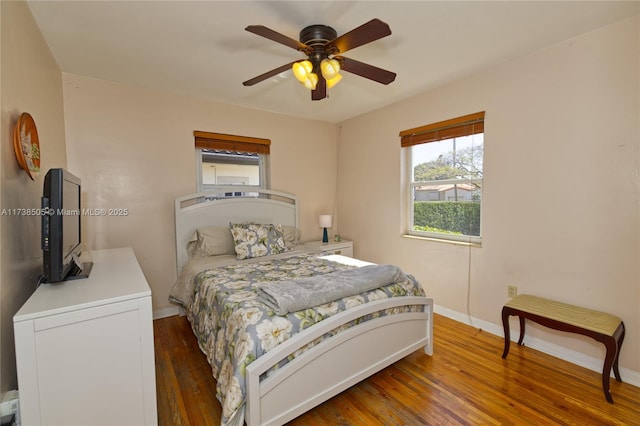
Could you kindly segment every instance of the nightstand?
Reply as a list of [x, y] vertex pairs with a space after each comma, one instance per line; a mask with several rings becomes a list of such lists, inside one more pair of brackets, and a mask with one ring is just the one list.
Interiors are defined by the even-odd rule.
[[337, 254], [346, 256], [353, 257], [353, 242], [348, 240], [343, 240], [339, 242], [329, 241], [328, 243], [324, 243], [320, 241], [313, 241], [304, 243], [305, 248], [309, 249], [315, 252], [319, 252], [326, 255], [333, 254]]

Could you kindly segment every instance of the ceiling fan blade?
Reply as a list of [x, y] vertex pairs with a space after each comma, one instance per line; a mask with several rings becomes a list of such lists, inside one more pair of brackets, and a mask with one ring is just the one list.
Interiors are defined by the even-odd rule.
[[260, 75], [253, 78], [242, 83], [245, 86], [251, 86], [267, 79], [278, 74], [291, 69], [293, 64], [298, 61], [296, 61], [286, 64]]
[[391, 31], [389, 25], [378, 19], [372, 19], [372, 20], [356, 28], [349, 32], [344, 34], [329, 42], [324, 46], [328, 53], [343, 53], [349, 50], [390, 35]]
[[245, 28], [246, 32], [247, 31], [266, 38], [305, 53], [309, 55], [313, 49], [306, 45], [296, 40], [284, 35], [264, 26], [260, 25], [250, 25]]
[[316, 86], [316, 89], [311, 91], [311, 97], [313, 101], [325, 99], [326, 97], [327, 90], [326, 85], [326, 81], [324, 77], [323, 77], [321, 73], [318, 73], [318, 82]]
[[341, 69], [348, 72], [364, 77], [383, 84], [387, 85], [394, 81], [396, 77], [396, 73], [391, 72], [365, 63], [344, 57], [335, 57], [341, 64]]

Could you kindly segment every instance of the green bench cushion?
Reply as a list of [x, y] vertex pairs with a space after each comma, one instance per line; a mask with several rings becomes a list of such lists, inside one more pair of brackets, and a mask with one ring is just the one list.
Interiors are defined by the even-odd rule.
[[508, 307], [540, 316], [610, 336], [614, 334], [621, 322], [620, 318], [613, 315], [601, 312], [551, 300], [530, 295], [523, 294], [517, 296], [504, 305]]

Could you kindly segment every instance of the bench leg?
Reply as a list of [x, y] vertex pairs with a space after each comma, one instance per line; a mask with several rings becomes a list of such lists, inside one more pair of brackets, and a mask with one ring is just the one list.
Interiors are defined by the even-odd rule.
[[610, 375], [612, 367], [617, 381], [622, 382], [620, 373], [619, 371], [618, 362], [622, 344], [625, 336], [625, 327], [622, 321], [612, 336], [606, 338], [603, 342], [606, 348], [606, 355], [603, 368], [602, 379], [603, 390], [605, 395], [606, 400], [610, 403], [613, 403], [613, 399], [610, 392]]
[[520, 334], [518, 342], [518, 345], [522, 345], [525, 333], [525, 319], [523, 316], [519, 316], [520, 330]]
[[504, 350], [502, 356], [504, 360], [507, 356], [509, 351], [510, 345], [510, 340], [509, 317], [509, 312], [507, 307], [503, 307], [502, 312], [502, 319], [504, 331]]
[[603, 342], [606, 348], [606, 353], [604, 365], [602, 375], [602, 384], [604, 393], [606, 400], [610, 403], [614, 403], [610, 391], [610, 375], [612, 367], [618, 355], [618, 345], [615, 338], [612, 337], [607, 339]]
[[[621, 324], [619, 327], [621, 331], [620, 332], [620, 336], [617, 342], [617, 351], [616, 356], [614, 360], [613, 367], [615, 377], [618, 382], [622, 382], [621, 376], [619, 371], [618, 362], [622, 344], [625, 336], [625, 328], [624, 323], [621, 322]], [[617, 335], [617, 332], [613, 335]]]

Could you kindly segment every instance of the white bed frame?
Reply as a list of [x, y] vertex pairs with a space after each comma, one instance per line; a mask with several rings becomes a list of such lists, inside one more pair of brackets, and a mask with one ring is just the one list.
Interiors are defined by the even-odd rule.
[[[433, 299], [425, 297], [403, 297], [386, 299], [364, 304], [328, 318], [296, 335], [247, 366], [246, 388], [247, 392], [244, 415], [235, 416], [235, 423], [242, 425], [245, 419], [248, 425], [280, 425], [287, 422], [420, 348], [428, 355], [433, 354]], [[186, 246], [197, 228], [207, 226], [226, 226], [231, 222], [277, 223], [298, 227], [298, 213], [297, 198], [291, 194], [248, 187], [232, 186], [215, 191], [194, 194], [176, 198], [176, 259], [179, 272], [187, 260]], [[261, 381], [260, 376], [281, 360], [286, 358], [317, 338], [358, 318], [381, 310], [402, 307], [407, 305], [423, 305], [425, 312], [412, 312], [387, 315], [366, 321], [345, 330], [309, 349]], [[222, 198], [220, 193], [239, 193], [258, 196]]]

